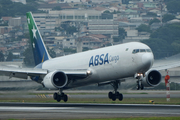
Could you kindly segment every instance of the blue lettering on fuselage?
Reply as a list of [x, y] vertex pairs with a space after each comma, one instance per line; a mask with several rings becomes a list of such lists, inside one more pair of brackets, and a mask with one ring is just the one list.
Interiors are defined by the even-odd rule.
[[93, 56], [92, 56], [89, 62], [89, 67], [92, 66], [94, 66], [93, 61]]
[[99, 55], [97, 55], [95, 57], [94, 64], [96, 67], [99, 63]]
[[103, 64], [103, 60], [104, 54], [102, 54], [100, 55], [99, 64], [102, 65]]
[[108, 63], [109, 65], [108, 54], [109, 53], [107, 53], [104, 59], [104, 64]]
[[110, 57], [108, 53], [107, 52], [105, 56], [104, 54], [99, 55], [91, 56], [89, 63], [89, 67], [94, 66], [102, 65], [105, 64], [109, 64], [111, 62], [115, 62], [116, 63], [119, 59], [119, 55], [114, 56], [110, 55]]
[[116, 56], [110, 56], [109, 59], [110, 62], [115, 62], [115, 63], [119, 60], [119, 56], [118, 55]]

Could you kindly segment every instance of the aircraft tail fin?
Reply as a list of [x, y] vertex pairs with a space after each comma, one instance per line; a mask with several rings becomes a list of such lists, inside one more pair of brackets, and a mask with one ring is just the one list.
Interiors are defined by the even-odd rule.
[[27, 20], [29, 31], [31, 42], [31, 44], [33, 51], [35, 63], [35, 65], [37, 65], [45, 61], [50, 59], [52, 57], [50, 57], [45, 45], [41, 35], [34, 19], [34, 17], [33, 17], [31, 12], [27, 12], [26, 14], [27, 18]]

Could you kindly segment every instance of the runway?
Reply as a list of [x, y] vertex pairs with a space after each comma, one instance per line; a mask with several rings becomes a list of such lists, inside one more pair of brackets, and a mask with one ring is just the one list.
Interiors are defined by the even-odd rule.
[[157, 105], [149, 104], [151, 105], [139, 104], [87, 104], [57, 103], [0, 103], [0, 118], [3, 119], [7, 119], [11, 118], [18, 119], [70, 119], [74, 118], [78, 119], [83, 118], [107, 118], [128, 117], [149, 117], [156, 116], [156, 117], [179, 116], [180, 118], [180, 105]]

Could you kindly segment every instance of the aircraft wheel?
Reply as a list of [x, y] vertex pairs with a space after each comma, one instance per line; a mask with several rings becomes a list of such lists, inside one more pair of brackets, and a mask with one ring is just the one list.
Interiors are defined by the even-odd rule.
[[62, 92], [61, 95], [62, 96], [66, 95]]
[[109, 99], [112, 99], [113, 93], [111, 92], [110, 91], [108, 95]]
[[68, 100], [68, 99], [67, 95], [64, 95], [63, 98], [64, 102], [67, 102]]
[[118, 92], [116, 92], [116, 97], [119, 98], [120, 93]]
[[122, 101], [123, 99], [123, 95], [121, 94], [119, 94], [119, 100]]
[[58, 100], [57, 99], [58, 94], [56, 93], [54, 93], [53, 96], [54, 100]]
[[116, 99], [116, 94], [113, 94], [112, 96], [112, 100], [115, 101]]
[[60, 102], [61, 100], [61, 96], [59, 94], [57, 97], [57, 102]]

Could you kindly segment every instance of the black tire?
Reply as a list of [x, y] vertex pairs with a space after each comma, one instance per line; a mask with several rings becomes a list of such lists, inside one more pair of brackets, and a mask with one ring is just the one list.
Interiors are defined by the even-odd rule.
[[116, 94], [113, 94], [112, 96], [112, 100], [115, 101], [116, 99]]
[[57, 99], [58, 94], [56, 93], [54, 93], [53, 96], [54, 100], [58, 100]]
[[68, 97], [69, 96], [65, 95], [63, 97], [64, 102], [67, 102], [68, 101]]
[[109, 99], [112, 99], [113, 93], [111, 92], [110, 91], [108, 95]]
[[59, 94], [57, 97], [57, 102], [60, 102], [61, 100], [61, 96]]
[[123, 99], [123, 95], [121, 94], [119, 94], [119, 101], [122, 101]]
[[119, 94], [121, 93], [117, 92], [116, 93], [116, 97], [119, 98]]

